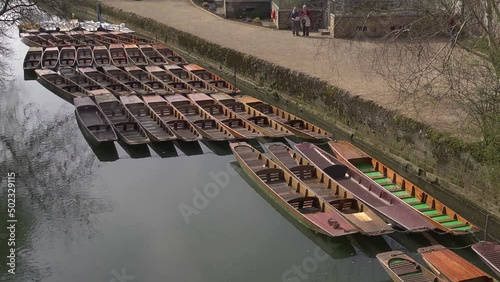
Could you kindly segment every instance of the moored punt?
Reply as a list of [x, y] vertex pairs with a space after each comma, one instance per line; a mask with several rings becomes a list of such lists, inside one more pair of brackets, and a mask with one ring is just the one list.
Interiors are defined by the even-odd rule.
[[75, 65], [76, 61], [76, 48], [73, 46], [64, 46], [66, 47], [62, 47], [59, 53], [59, 66], [63, 68], [64, 67], [72, 67]]
[[63, 47], [63, 46], [67, 46], [67, 43], [66, 43], [62, 40], [58, 38], [53, 36], [52, 34], [46, 33], [40, 33], [39, 32], [38, 37], [49, 42], [54, 46]]
[[153, 90], [155, 94], [162, 95], [170, 95], [175, 93], [175, 91], [161, 81], [156, 78], [151, 74], [138, 67], [125, 67], [124, 70], [136, 79], [145, 85]]
[[122, 70], [114, 66], [110, 66], [106, 67], [103, 67], [103, 71], [108, 75], [114, 78], [122, 83], [137, 93], [141, 95], [147, 95], [156, 94], [154, 90], [148, 86], [144, 84], [129, 73]]
[[83, 90], [87, 92], [87, 95], [93, 96], [92, 95], [91, 91], [97, 90], [101, 90], [104, 88], [88, 77], [77, 71], [73, 68], [67, 67], [65, 68], [60, 68], [59, 71], [60, 74], [67, 78], [74, 83], [80, 86]]
[[188, 120], [204, 138], [213, 141], [222, 141], [234, 139], [234, 136], [229, 132], [227, 128], [221, 125], [221, 123], [210, 117], [200, 109], [200, 107], [194, 104], [187, 98], [179, 94], [172, 95], [168, 95], [164, 97], [169, 103], [177, 109], [184, 119]]
[[34, 70], [40, 68], [41, 68], [41, 63], [43, 51], [43, 47], [30, 47], [24, 59], [23, 64], [23, 69], [26, 70]]
[[260, 188], [282, 208], [305, 226], [317, 232], [328, 236], [335, 237], [348, 235], [356, 233], [356, 229], [351, 226], [348, 222], [321, 199], [286, 171], [280, 168], [274, 163], [247, 143], [243, 142], [229, 144], [240, 165], [243, 169], [252, 179], [258, 183]]
[[109, 51], [111, 62], [111, 64], [117, 67], [124, 67], [129, 66], [129, 60], [126, 54], [125, 48], [124, 48], [122, 44], [112, 44], [110, 45], [109, 46]]
[[82, 46], [77, 49], [76, 58], [76, 62], [78, 67], [81, 68], [88, 67], [92, 67], [94, 61], [92, 48], [87, 46]]
[[407, 255], [400, 251], [391, 251], [377, 254], [376, 256], [378, 260], [385, 270], [389, 275], [393, 281], [398, 282], [439, 282], [437, 276], [426, 268], [421, 265]]
[[95, 33], [97, 40], [98, 40], [107, 44], [107, 45], [116, 44], [121, 44], [124, 42], [113, 36], [110, 36], [109, 32], [99, 31], [97, 32], [95, 32]]
[[78, 42], [78, 44], [75, 44], [81, 46], [86, 46], [91, 47], [100, 45], [101, 44], [95, 41], [95, 40], [90, 38], [85, 35], [87, 33], [85, 32], [71, 31], [66, 33], [74, 39], [79, 41]]
[[168, 63], [165, 57], [164, 57], [155, 49], [150, 45], [140, 45], [137, 47], [139, 47], [142, 53], [147, 59], [150, 64], [160, 66]]
[[157, 44], [152, 46], [155, 48], [161, 55], [165, 57], [165, 59], [170, 63], [168, 64], [177, 65], [181, 65], [188, 64], [188, 62], [182, 57], [177, 53], [167, 46], [163, 44]]
[[79, 40], [76, 39], [72, 37], [66, 33], [52, 33], [51, 35], [58, 40], [66, 45], [71, 46], [79, 46], [80, 44]]
[[150, 141], [145, 132], [137, 122], [114, 95], [110, 94], [103, 94], [101, 95], [95, 95], [96, 102], [103, 111], [107, 118], [113, 126], [120, 140], [130, 145], [142, 144], [149, 143]]
[[59, 51], [58, 47], [47, 47], [49, 48], [45, 48], [45, 49], [42, 56], [41, 65], [42, 68], [50, 69], [55, 70], [58, 66], [59, 55]]
[[104, 67], [109, 66], [111, 65], [111, 61], [110, 56], [108, 49], [104, 46], [96, 46], [94, 47], [93, 48], [93, 52], [94, 64], [96, 68], [100, 68]]
[[54, 44], [51, 43], [44, 39], [39, 37], [36, 34], [22, 33], [21, 32], [20, 36], [23, 43], [30, 47], [45, 47], [43, 48], [50, 47], [54, 47]]
[[241, 92], [239, 89], [219, 76], [205, 69], [198, 65], [194, 64], [190, 64], [182, 66], [187, 70], [214, 87], [219, 91], [228, 94], [240, 94]]
[[183, 68], [179, 66], [175, 65], [163, 65], [163, 67], [166, 71], [170, 73], [196, 90], [198, 92], [208, 94], [216, 92], [217, 90], [209, 84], [202, 80], [192, 73], [189, 72]]
[[121, 101], [127, 110], [135, 119], [141, 126], [147, 134], [150, 140], [158, 142], [164, 141], [168, 141], [176, 139], [176, 137], [172, 131], [166, 123], [161, 119], [159, 115], [145, 104], [140, 98], [135, 95], [131, 95], [127, 96], [120, 96]]
[[319, 169], [302, 156], [287, 146], [281, 143], [264, 144], [271, 157], [271, 159], [283, 169], [294, 176], [311, 190], [328, 205], [332, 206], [333, 209], [337, 211], [353, 225], [357, 228], [360, 233], [364, 235], [373, 236], [392, 233], [393, 229], [386, 223], [367, 206], [357, 199], [334, 180]]
[[196, 89], [187, 84], [171, 73], [157, 66], [148, 66], [144, 69], [157, 79], [161, 81], [174, 91], [181, 94], [187, 94], [196, 92]]
[[[118, 40], [129, 43], [130, 44], [155, 44], [156, 42], [156, 40], [151, 39], [144, 37], [131, 33], [126, 33], [120, 32], [122, 33], [115, 33]], [[113, 34], [113, 33], [114, 32], [110, 33]]]
[[351, 144], [343, 141], [337, 142], [328, 142], [330, 147], [340, 161], [376, 185], [395, 196], [400, 201], [411, 207], [420, 214], [438, 229], [456, 235], [467, 234], [473, 232], [478, 232], [480, 229], [472, 224], [464, 218], [442, 203], [388, 167]]
[[280, 123], [296, 135], [303, 138], [310, 139], [330, 139], [332, 135], [325, 130], [314, 125], [277, 107], [273, 106], [253, 97], [249, 96], [239, 96], [235, 98], [240, 102], [244, 103], [253, 108], [260, 113], [269, 117], [270, 118], [275, 120]]
[[125, 45], [124, 46], [125, 50], [130, 62], [137, 66], [147, 66], [148, 64], [147, 58], [142, 53], [137, 45], [131, 44], [127, 44]]
[[236, 117], [229, 109], [225, 108], [221, 105], [216, 103], [214, 99], [203, 93], [196, 93], [194, 94], [187, 94], [187, 97], [192, 101], [201, 107], [210, 117], [219, 121], [231, 132], [231, 134], [237, 138], [250, 139], [264, 136], [253, 124], [243, 119]]
[[115, 95], [120, 96], [133, 95], [137, 93], [119, 81], [112, 77], [93, 68], [80, 68], [77, 70], [84, 75], [88, 77]]
[[500, 244], [492, 242], [480, 242], [475, 244], [471, 247], [473, 251], [477, 253], [481, 258], [494, 272], [500, 278]]
[[233, 97], [223, 93], [216, 93], [211, 95], [217, 102], [230, 110], [235, 113], [237, 118], [242, 118], [256, 125], [261, 133], [268, 137], [283, 137], [292, 135], [292, 133], [286, 128], [277, 122], [263, 115], [260, 115], [256, 110], [245, 104], [237, 101]]
[[88, 32], [83, 32], [84, 36], [88, 38], [87, 39], [100, 45], [107, 46], [108, 46], [111, 44], [117, 44], [121, 43], [116, 40], [109, 38], [106, 37], [101, 35], [96, 32], [90, 32], [86, 31]]
[[86, 91], [76, 84], [60, 74], [48, 69], [37, 69], [35, 71], [41, 84], [42, 84], [49, 89], [67, 101], [73, 104], [73, 99], [77, 97], [83, 97], [88, 95]]
[[384, 220], [393, 224], [393, 227], [397, 227], [410, 232], [423, 232], [431, 230], [434, 226], [418, 214], [415, 210], [403, 203], [395, 196], [373, 183], [358, 172], [349, 168], [333, 156], [313, 144], [308, 143], [296, 144], [295, 149], [303, 156], [323, 172], [332, 178], [339, 184], [352, 194], [352, 195], [381, 216]]
[[178, 139], [189, 142], [201, 140], [203, 138], [201, 136], [193, 125], [185, 119], [181, 113], [160, 96], [156, 95], [148, 95], [142, 97], [144, 101], [162, 120], [168, 124], [170, 128], [177, 137]]
[[75, 112], [77, 120], [82, 126], [83, 132], [94, 144], [99, 144], [105, 142], [109, 142], [116, 141], [117, 137], [115, 132], [113, 128], [100, 108], [94, 103], [90, 97], [77, 97], [73, 100], [75, 107]]
[[496, 281], [486, 273], [466, 260], [462, 258], [450, 250], [440, 245], [435, 245], [429, 247], [419, 248], [417, 251], [421, 254], [424, 261], [428, 264], [430, 268], [442, 281], [453, 282], [467, 282], [471, 281], [478, 282], [492, 282]]

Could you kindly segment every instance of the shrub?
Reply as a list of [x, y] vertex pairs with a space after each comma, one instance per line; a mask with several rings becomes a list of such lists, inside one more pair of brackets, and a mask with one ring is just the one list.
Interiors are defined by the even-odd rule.
[[209, 5], [208, 2], [203, 2], [202, 5], [202, 7], [208, 8]]

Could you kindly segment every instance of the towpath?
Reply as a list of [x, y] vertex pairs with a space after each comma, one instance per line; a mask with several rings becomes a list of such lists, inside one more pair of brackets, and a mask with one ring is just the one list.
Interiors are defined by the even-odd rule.
[[417, 105], [403, 105], [397, 102], [397, 95], [377, 73], [374, 63], [379, 45], [375, 42], [367, 42], [321, 37], [313, 32], [309, 38], [293, 37], [290, 31], [270, 29], [222, 19], [194, 5], [188, 0], [146, 0], [140, 1], [124, 0], [102, 0], [105, 4], [155, 20], [175, 28], [192, 34], [212, 42], [271, 62], [287, 68], [306, 73], [319, 78], [346, 90], [367, 100], [372, 100], [385, 107], [401, 110], [402, 113], [440, 129], [450, 132], [458, 132], [463, 125], [464, 116], [452, 106], [445, 102], [438, 104], [421, 102]]

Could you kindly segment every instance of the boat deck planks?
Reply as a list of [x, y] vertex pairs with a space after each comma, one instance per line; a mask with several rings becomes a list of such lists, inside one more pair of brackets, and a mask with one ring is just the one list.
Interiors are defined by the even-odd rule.
[[380, 253], [376, 255], [378, 260], [389, 275], [393, 281], [400, 282], [438, 282], [438, 277], [426, 268], [422, 266], [414, 260], [407, 255], [400, 251], [389, 251], [391, 252]]
[[481, 258], [495, 273], [500, 278], [500, 244], [492, 242], [480, 242], [472, 246], [472, 250], [478, 254]]

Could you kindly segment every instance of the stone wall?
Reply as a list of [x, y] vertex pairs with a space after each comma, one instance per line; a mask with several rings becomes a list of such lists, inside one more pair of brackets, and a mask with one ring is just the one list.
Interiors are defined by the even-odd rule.
[[253, 19], [258, 16], [261, 19], [266, 19], [270, 18], [271, 12], [271, 2], [232, 2], [226, 1], [225, 6], [226, 11], [225, 12], [226, 17], [231, 18], [249, 18]]
[[[483, 174], [484, 168], [481, 164], [481, 155], [482, 149], [479, 144], [464, 142], [441, 133], [426, 125], [400, 115], [396, 112], [382, 107], [371, 101], [364, 100], [346, 91], [318, 79], [221, 46], [149, 19], [103, 5], [103, 14], [119, 22], [125, 22], [133, 28], [143, 30], [158, 38], [168, 38], [168, 44], [204, 60], [207, 64], [220, 69], [224, 68], [232, 72], [236, 70], [240, 79], [244, 78], [253, 81], [259, 88], [268, 89], [267, 95], [258, 98], [277, 104], [285, 100], [301, 109], [294, 114], [312, 117], [314, 122], [326, 128], [332, 128], [341, 133], [355, 135], [354, 140], [358, 146], [367, 146], [383, 158], [388, 160], [396, 170], [409, 173], [447, 196], [440, 198], [446, 205], [451, 197], [460, 199], [461, 205], [469, 205], [483, 217], [474, 219], [476, 224], [484, 225], [484, 211], [492, 212], [495, 222], [490, 222], [491, 226], [500, 226], [500, 194], [492, 184], [484, 181]], [[94, 9], [96, 4], [93, 0], [79, 0], [78, 5], [85, 5], [90, 9]]]
[[424, 21], [419, 21], [420, 17], [408, 15], [387, 14], [389, 15], [352, 16], [348, 15], [335, 15], [334, 35], [338, 38], [367, 37], [383, 37], [395, 32], [401, 31], [405, 34], [412, 33], [412, 35], [416, 35], [424, 30], [428, 30], [434, 24]]

